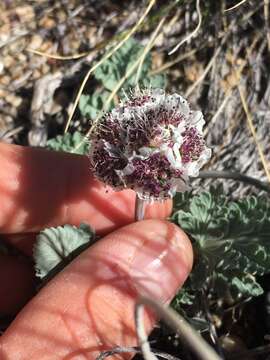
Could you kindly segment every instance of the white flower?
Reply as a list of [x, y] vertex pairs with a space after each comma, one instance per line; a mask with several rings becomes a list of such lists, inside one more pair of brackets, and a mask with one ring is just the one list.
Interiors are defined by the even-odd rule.
[[188, 187], [188, 177], [197, 177], [200, 169], [211, 157], [211, 150], [206, 147], [202, 134], [204, 121], [201, 111], [191, 111], [186, 100], [177, 94], [168, 95], [162, 89], [154, 89], [135, 94], [103, 117], [97, 125], [91, 136], [91, 144], [90, 157], [92, 170], [98, 178], [117, 189], [130, 188], [134, 189], [142, 199], [164, 199], [173, 196], [176, 191], [186, 191]]

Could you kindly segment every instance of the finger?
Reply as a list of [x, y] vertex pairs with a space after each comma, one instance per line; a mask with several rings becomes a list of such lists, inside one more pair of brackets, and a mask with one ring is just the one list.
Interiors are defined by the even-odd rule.
[[35, 284], [33, 267], [31, 263], [25, 259], [21, 257], [8, 255], [0, 255], [0, 316], [13, 315], [17, 313], [26, 303], [33, 296], [34, 292], [34, 286]]
[[[135, 193], [130, 190], [115, 192], [103, 185], [91, 176], [89, 162], [87, 157], [67, 153], [47, 151], [43, 149], [18, 146], [0, 143], [0, 201], [1, 205], [0, 220], [0, 233], [9, 233], [36, 232], [43, 228], [67, 223], [77, 225], [83, 222], [89, 223], [97, 232], [103, 235], [119, 227], [132, 222], [134, 218]], [[168, 216], [171, 210], [171, 201], [162, 204], [158, 203], [150, 206], [146, 213], [147, 217], [154, 218], [160, 218]]]
[[[141, 222], [132, 224], [118, 230], [102, 239], [79, 256], [62, 272], [55, 278], [28, 304], [1, 338], [1, 348], [0, 357], [5, 360], [15, 359], [22, 360], [32, 358], [46, 360], [75, 359], [83, 357], [93, 359], [102, 351], [110, 349], [116, 346], [136, 346], [136, 340], [134, 322], [134, 308], [138, 294], [151, 296], [164, 302], [168, 302], [185, 280], [192, 266], [192, 248], [187, 236], [174, 224], [159, 220], [146, 220]], [[151, 316], [147, 312], [146, 323], [147, 329], [150, 329], [152, 323]]]

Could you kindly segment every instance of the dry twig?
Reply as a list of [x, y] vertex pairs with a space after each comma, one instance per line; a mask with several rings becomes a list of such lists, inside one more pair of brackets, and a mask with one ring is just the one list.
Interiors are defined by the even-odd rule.
[[244, 94], [243, 90], [240, 85], [238, 85], [238, 89], [242, 104], [243, 108], [245, 112], [248, 125], [254, 139], [254, 141], [256, 145], [266, 174], [269, 181], [270, 183], [270, 169], [266, 159], [264, 155], [263, 150], [259, 141], [257, 137], [256, 131], [254, 126], [253, 123], [252, 117], [249, 111], [247, 103]]
[[241, 0], [240, 2], [231, 7], [224, 10], [224, 12], [232, 11], [233, 10], [237, 8], [246, 2], [248, 0]]
[[64, 131], [65, 134], [67, 132], [72, 119], [76, 109], [85, 86], [90, 76], [97, 68], [114, 54], [138, 29], [154, 5], [156, 1], [157, 0], [150, 0], [148, 5], [145, 11], [138, 21], [135, 25], [121, 41], [99, 61], [92, 67], [90, 68], [85, 77], [81, 85], [77, 95], [67, 122]]
[[195, 29], [188, 35], [179, 43], [167, 54], [170, 55], [171, 55], [177, 51], [183, 44], [187, 42], [193, 37], [197, 34], [201, 26], [202, 20], [202, 16], [200, 8], [200, 0], [196, 0], [196, 8], [198, 15], [198, 23]]
[[138, 302], [136, 306], [135, 315], [137, 334], [139, 341], [145, 360], [151, 359], [156, 360], [155, 355], [148, 352], [151, 352], [149, 343], [147, 341], [147, 337], [143, 325], [143, 306], [148, 306], [156, 312], [159, 317], [166, 322], [168, 326], [169, 326], [181, 336], [184, 342], [188, 344], [191, 349], [200, 359], [205, 360], [221, 360], [221, 359], [207, 342], [188, 324], [186, 320], [175, 311], [171, 308], [167, 307], [152, 299], [144, 297], [142, 297]]
[[[141, 354], [142, 352], [140, 348], [141, 347], [115, 347], [110, 350], [101, 352], [97, 358], [95, 359], [98, 360], [102, 360], [109, 356], [112, 356], [117, 354], [130, 353], [137, 353]], [[179, 358], [163, 352], [161, 352], [152, 348], [151, 351], [159, 357], [163, 358], [167, 360], [181, 360]]]

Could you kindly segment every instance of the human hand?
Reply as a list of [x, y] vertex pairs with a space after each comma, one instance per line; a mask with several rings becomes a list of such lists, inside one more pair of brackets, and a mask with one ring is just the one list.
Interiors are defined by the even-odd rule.
[[[0, 144], [0, 232], [5, 235], [5, 239], [27, 254], [31, 254], [34, 238], [33, 234], [44, 228], [68, 223], [78, 225], [82, 222], [89, 223], [103, 239], [99, 241], [81, 254], [47, 285], [27, 304], [0, 339], [0, 358], [4, 360], [43, 359], [57, 360], [70, 359], [93, 359], [102, 351], [118, 346], [136, 346], [136, 338], [134, 320], [134, 306], [139, 295], [147, 295], [164, 302], [169, 302], [186, 278], [192, 266], [192, 248], [186, 235], [176, 226], [164, 220], [157, 220], [167, 217], [171, 210], [171, 202], [150, 205], [146, 211], [146, 220], [133, 224], [134, 214], [135, 194], [129, 190], [118, 192], [109, 191], [99, 182], [91, 177], [87, 158], [71, 154], [50, 152], [45, 150], [4, 144]], [[29, 295], [33, 282], [31, 265], [14, 258], [2, 258], [0, 274], [1, 285], [0, 314], [16, 310]], [[147, 311], [145, 323], [149, 331], [153, 324], [153, 316]]]

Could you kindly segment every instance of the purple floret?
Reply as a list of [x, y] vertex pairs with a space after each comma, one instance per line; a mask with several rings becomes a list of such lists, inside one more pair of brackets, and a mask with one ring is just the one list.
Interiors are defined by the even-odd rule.
[[188, 163], [192, 161], [197, 160], [200, 156], [205, 147], [203, 138], [202, 137], [195, 128], [192, 127], [188, 129], [183, 133], [184, 140], [182, 145], [181, 146], [180, 151], [182, 158], [182, 162], [184, 163]]
[[120, 170], [124, 168], [127, 164], [127, 160], [123, 157], [114, 157], [109, 154], [107, 150], [100, 146], [94, 150], [92, 154], [91, 161], [92, 169], [98, 178], [102, 179], [109, 185], [116, 187], [123, 186], [123, 181], [119, 177], [115, 170]]
[[138, 158], [134, 158], [131, 163], [135, 170], [130, 175], [126, 176], [126, 181], [130, 186], [131, 188], [136, 187], [141, 187], [147, 193], [154, 198], [158, 198], [162, 194], [167, 193], [170, 189], [170, 185], [172, 178], [181, 177], [182, 173], [180, 170], [176, 170], [172, 168], [169, 162], [165, 156], [159, 153], [156, 153], [145, 159]]

